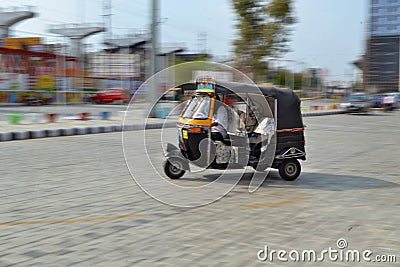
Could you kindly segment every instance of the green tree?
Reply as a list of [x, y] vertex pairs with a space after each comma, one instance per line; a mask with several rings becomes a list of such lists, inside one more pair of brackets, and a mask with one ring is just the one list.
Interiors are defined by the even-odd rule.
[[304, 77], [303, 73], [295, 73], [294, 76], [294, 89], [302, 89], [303, 85]]
[[290, 26], [297, 21], [293, 16], [293, 0], [232, 0], [234, 9], [237, 16], [237, 20], [236, 27], [238, 31], [238, 37], [233, 41], [236, 67], [247, 73], [252, 73], [255, 80], [258, 81], [266, 79], [268, 68], [266, 57], [279, 57], [284, 53], [288, 51], [287, 46], [289, 36], [291, 32]]
[[273, 84], [294, 89], [301, 89], [303, 86], [304, 77], [303, 73], [295, 73], [291, 71], [284, 69], [278, 69], [272, 79]]

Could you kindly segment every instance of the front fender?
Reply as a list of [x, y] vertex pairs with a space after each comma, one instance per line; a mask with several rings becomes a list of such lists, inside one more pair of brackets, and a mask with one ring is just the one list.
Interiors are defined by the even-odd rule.
[[175, 146], [169, 143], [168, 143], [166, 147], [166, 152], [164, 156], [165, 156], [168, 161], [172, 164], [174, 164], [175, 161], [179, 161], [181, 163], [178, 165], [183, 166], [184, 170], [189, 171], [190, 171], [189, 162], [189, 160], [183, 156], [180, 150]]

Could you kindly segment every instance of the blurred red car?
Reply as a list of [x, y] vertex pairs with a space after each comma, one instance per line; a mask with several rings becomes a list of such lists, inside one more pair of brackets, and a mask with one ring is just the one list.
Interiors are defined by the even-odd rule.
[[108, 88], [95, 94], [91, 97], [91, 101], [95, 102], [96, 103], [129, 103], [130, 99], [130, 91], [124, 88]]

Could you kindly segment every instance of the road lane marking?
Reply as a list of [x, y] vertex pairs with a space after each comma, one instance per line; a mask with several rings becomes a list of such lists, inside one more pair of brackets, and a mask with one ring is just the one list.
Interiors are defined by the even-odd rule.
[[136, 217], [143, 216], [143, 214], [128, 214], [130, 215], [125, 215], [107, 216], [99, 217], [85, 218], [77, 219], [57, 220], [53, 220], [33, 221], [22, 221], [10, 222], [0, 223], [0, 226], [8, 226], [25, 225], [46, 224], [70, 223], [75, 223], [93, 221], [106, 220], [117, 219], [128, 218], [132, 218]]
[[301, 198], [297, 199], [294, 199], [282, 201], [277, 202], [263, 203], [258, 203], [246, 205], [239, 206], [242, 208], [247, 208], [264, 207], [275, 206], [288, 204], [293, 203], [304, 202], [310, 200], [307, 198]]

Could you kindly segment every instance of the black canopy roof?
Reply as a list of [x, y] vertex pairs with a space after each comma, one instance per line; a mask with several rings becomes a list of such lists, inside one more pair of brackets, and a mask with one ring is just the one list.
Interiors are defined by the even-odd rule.
[[[258, 86], [250, 84], [227, 82], [221, 82], [217, 81], [215, 90], [217, 94], [232, 93], [247, 93], [260, 94], [260, 92], [265, 96], [269, 96], [277, 99], [277, 126], [278, 130], [285, 129], [299, 128], [303, 128], [302, 115], [301, 116], [300, 104], [301, 102], [298, 96], [290, 89], [283, 89], [272, 86]], [[184, 91], [196, 90], [195, 83], [186, 83], [179, 86]]]

